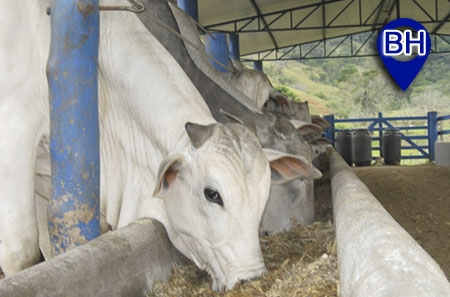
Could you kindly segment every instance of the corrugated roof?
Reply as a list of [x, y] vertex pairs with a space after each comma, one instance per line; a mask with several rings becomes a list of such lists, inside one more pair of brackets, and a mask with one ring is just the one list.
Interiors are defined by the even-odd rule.
[[[286, 51], [290, 51], [289, 55], [296, 55], [295, 51], [302, 51], [302, 45], [309, 45], [320, 42], [326, 45], [323, 40], [336, 39], [335, 43], [352, 43], [348, 36], [364, 32], [379, 31], [387, 22], [401, 17], [411, 18], [423, 24], [430, 34], [443, 35], [450, 35], [450, 0], [296, 0], [198, 0], [200, 24], [209, 30], [217, 31], [234, 32], [239, 34], [240, 54], [244, 56], [254, 54], [259, 54], [258, 59], [264, 57], [286, 55]], [[325, 57], [333, 48], [323, 49]], [[300, 57], [306, 54], [298, 53]], [[440, 50], [433, 48], [434, 52]], [[449, 43], [444, 38], [444, 43]]]

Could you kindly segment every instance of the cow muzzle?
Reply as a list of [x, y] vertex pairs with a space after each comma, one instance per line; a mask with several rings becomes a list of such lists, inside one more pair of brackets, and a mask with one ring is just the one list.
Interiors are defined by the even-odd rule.
[[[261, 277], [261, 275], [267, 271], [265, 266], [263, 262], [252, 265], [241, 266], [235, 269], [231, 270], [229, 274], [227, 284], [224, 285], [228, 291], [234, 288], [236, 284], [240, 283], [240, 282], [244, 283], [253, 281]], [[221, 289], [223, 288], [218, 288]]]

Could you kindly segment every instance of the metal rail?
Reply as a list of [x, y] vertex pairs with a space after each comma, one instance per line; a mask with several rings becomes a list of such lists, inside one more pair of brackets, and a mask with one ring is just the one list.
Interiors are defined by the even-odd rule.
[[[402, 155], [402, 159], [428, 159], [434, 161], [435, 156], [434, 145], [438, 138], [450, 134], [450, 129], [444, 129], [440, 124], [444, 121], [450, 120], [450, 115], [438, 117], [437, 112], [430, 112], [425, 116], [403, 117], [386, 117], [380, 112], [377, 117], [367, 118], [341, 119], [337, 119], [332, 115], [324, 116], [330, 123], [331, 127], [325, 131], [325, 135], [331, 142], [334, 146], [336, 141], [336, 133], [344, 130], [335, 127], [340, 123], [350, 123], [359, 124], [358, 127], [364, 126], [373, 134], [372, 141], [377, 141], [379, 145], [372, 147], [372, 151], [379, 152], [380, 157], [382, 153], [382, 137], [385, 130], [394, 128], [399, 130], [403, 141], [402, 150], [414, 150], [418, 153], [414, 155]], [[425, 131], [425, 134], [408, 135], [410, 131]], [[412, 122], [415, 121], [414, 125], [405, 125], [405, 122]], [[418, 141], [426, 141], [425, 145]], [[373, 159], [377, 159], [376, 155]], [[423, 123], [418, 124], [417, 122]]]

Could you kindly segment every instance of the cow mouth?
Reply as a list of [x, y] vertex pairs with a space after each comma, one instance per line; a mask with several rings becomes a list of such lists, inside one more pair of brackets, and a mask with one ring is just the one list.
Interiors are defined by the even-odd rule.
[[213, 290], [219, 291], [232, 290], [237, 284], [250, 282], [260, 278], [262, 274], [267, 271], [264, 263], [260, 263], [250, 266], [240, 267], [237, 269], [233, 269], [226, 277], [225, 281], [223, 282], [220, 280], [213, 280]]

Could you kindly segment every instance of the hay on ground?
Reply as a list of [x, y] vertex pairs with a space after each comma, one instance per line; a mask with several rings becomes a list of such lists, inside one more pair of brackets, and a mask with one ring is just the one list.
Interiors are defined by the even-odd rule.
[[291, 296], [331, 297], [338, 296], [339, 286], [336, 251], [336, 244], [333, 226], [331, 222], [317, 222], [308, 226], [296, 225], [291, 231], [261, 238], [261, 245], [266, 266], [268, 270], [260, 279], [245, 283], [239, 283], [233, 290], [226, 292], [216, 292], [211, 290], [211, 280], [207, 273], [199, 269], [190, 261], [177, 265], [173, 269], [173, 276], [169, 282], [158, 282], [154, 284], [153, 291], [147, 296], [154, 297], [183, 296], [222, 296], [231, 297], [264, 296], [276, 297]]

